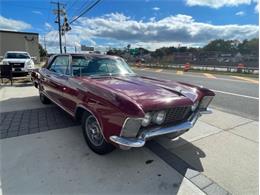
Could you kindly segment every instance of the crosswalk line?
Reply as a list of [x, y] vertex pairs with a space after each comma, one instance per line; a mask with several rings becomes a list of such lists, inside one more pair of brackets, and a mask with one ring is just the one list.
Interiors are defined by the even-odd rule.
[[162, 69], [158, 69], [156, 70], [154, 71], [156, 72], [162, 72]]
[[183, 71], [177, 71], [178, 76], [179, 75], [183, 75]]
[[213, 75], [208, 73], [203, 73], [203, 75], [204, 75], [208, 78], [216, 79], [217, 78]]
[[259, 81], [257, 80], [252, 79], [244, 77], [236, 76], [231, 76], [231, 77], [242, 80], [247, 81], [252, 83], [259, 84]]

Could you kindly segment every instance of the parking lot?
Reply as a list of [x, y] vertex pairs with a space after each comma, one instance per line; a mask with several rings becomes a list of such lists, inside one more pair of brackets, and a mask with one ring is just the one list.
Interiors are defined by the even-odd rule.
[[193, 129], [179, 138], [173, 140], [162, 138], [149, 142], [144, 148], [132, 149], [127, 151], [117, 150], [110, 154], [104, 156], [100, 156], [92, 152], [86, 145], [83, 138], [80, 125], [63, 111], [53, 104], [47, 106], [40, 103], [37, 90], [33, 86], [27, 78], [15, 80], [13, 87], [8, 83], [2, 85], [0, 90], [1, 108], [1, 176], [2, 180], [1, 189], [3, 193], [10, 194], [78, 194], [82, 193], [95, 194], [103, 193], [112, 194], [226, 194], [258, 194], [258, 122], [252, 118], [246, 118], [240, 115], [229, 113], [216, 108], [212, 115], [201, 117]]

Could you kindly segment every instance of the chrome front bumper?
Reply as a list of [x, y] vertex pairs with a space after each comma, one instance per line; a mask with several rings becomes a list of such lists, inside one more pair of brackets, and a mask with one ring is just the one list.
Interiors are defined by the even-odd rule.
[[127, 147], [125, 148], [137, 147], [141, 147], [145, 145], [146, 140], [148, 140], [155, 137], [165, 135], [176, 133], [176, 134], [180, 134], [186, 131], [194, 126], [198, 118], [203, 114], [211, 114], [213, 110], [209, 109], [206, 109], [208, 110], [199, 111], [195, 112], [190, 116], [188, 120], [182, 123], [178, 124], [174, 126], [164, 127], [155, 127], [155, 128], [143, 131], [139, 136], [134, 138], [118, 136], [110, 136], [110, 140], [120, 146], [124, 146], [122, 148]]

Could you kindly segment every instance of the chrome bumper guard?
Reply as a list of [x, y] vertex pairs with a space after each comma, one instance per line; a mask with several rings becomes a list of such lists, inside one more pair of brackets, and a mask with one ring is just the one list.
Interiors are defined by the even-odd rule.
[[185, 131], [193, 127], [195, 124], [198, 118], [203, 114], [211, 114], [212, 110], [208, 108], [209, 109], [204, 110], [200, 110], [192, 114], [187, 121], [184, 122], [174, 126], [164, 127], [158, 127], [151, 129], [143, 131], [138, 137], [133, 138], [117, 136], [110, 136], [110, 140], [115, 143], [121, 146], [126, 147], [141, 147], [145, 145], [146, 140], [148, 140], [155, 137], [164, 135], [176, 133], [177, 134]]

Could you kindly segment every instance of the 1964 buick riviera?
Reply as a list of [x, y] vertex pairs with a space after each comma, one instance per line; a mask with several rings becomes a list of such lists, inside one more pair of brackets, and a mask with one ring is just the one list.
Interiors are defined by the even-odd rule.
[[53, 102], [74, 117], [81, 121], [84, 136], [87, 143], [92, 150], [99, 154], [104, 154], [110, 152], [116, 147], [123, 149], [128, 149], [134, 147], [141, 147], [145, 145], [146, 141], [158, 136], [165, 136], [176, 137], [186, 132], [193, 127], [199, 117], [203, 114], [212, 113], [208, 107], [215, 94], [211, 91], [205, 88], [183, 83], [138, 76], [133, 72], [122, 58], [113, 56], [88, 54], [72, 54], [62, 55], [52, 56], [44, 67], [32, 73], [32, 77], [35, 85], [39, 90], [40, 99], [44, 104]]

